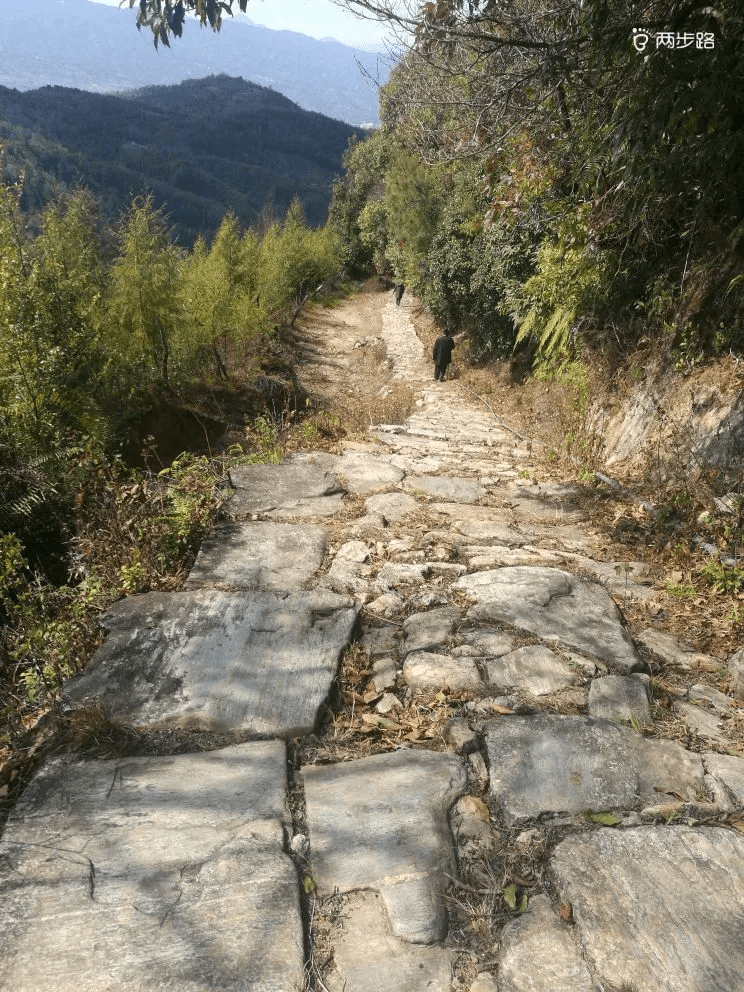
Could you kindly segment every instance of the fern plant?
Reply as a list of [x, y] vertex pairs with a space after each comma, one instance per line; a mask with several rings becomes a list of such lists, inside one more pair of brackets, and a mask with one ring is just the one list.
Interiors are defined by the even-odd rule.
[[519, 329], [515, 339], [515, 347], [530, 338], [536, 342], [536, 350], [540, 359], [548, 361], [568, 353], [571, 334], [579, 321], [601, 310], [606, 306], [611, 289], [615, 269], [613, 255], [588, 243], [585, 213], [581, 211], [563, 221], [556, 239], [545, 240], [538, 251], [537, 272], [526, 281], [524, 288], [528, 310], [515, 316]]

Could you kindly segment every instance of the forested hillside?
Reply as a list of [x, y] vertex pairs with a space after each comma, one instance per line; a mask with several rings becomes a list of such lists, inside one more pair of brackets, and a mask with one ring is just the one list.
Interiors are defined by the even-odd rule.
[[741, 5], [731, 0], [715, 4], [669, 0], [569, 3], [461, 3], [455, 0], [423, 5], [349, 0], [348, 6], [415, 29], [415, 40], [381, 94], [382, 128], [371, 141], [353, 148], [347, 156], [348, 175], [335, 197], [333, 215], [346, 240], [348, 255], [360, 267], [371, 263], [411, 285], [441, 322], [469, 332], [472, 345], [483, 355], [509, 355], [516, 344], [536, 350], [539, 359], [565, 361], [584, 345], [618, 361], [644, 335], [682, 360], [744, 345], [744, 40]]
[[297, 195], [311, 224], [321, 224], [325, 220], [332, 181], [341, 170], [341, 158], [354, 129], [338, 121], [303, 110], [273, 90], [226, 76], [216, 76], [168, 87], [152, 87], [117, 95], [103, 95], [55, 86], [24, 92], [0, 87], [0, 147], [4, 148], [6, 174], [13, 180], [26, 171], [21, 207], [28, 213], [39, 212], [50, 198], [81, 183], [94, 193], [110, 220], [126, 208], [132, 196], [151, 192], [155, 207], [166, 207], [178, 241], [190, 245], [198, 235], [213, 236], [228, 209], [244, 224], [253, 222], [269, 203], [281, 217]]

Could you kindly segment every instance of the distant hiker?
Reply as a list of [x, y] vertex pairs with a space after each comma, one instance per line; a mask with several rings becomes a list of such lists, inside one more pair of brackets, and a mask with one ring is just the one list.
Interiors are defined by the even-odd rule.
[[452, 359], [452, 354], [455, 344], [451, 331], [447, 330], [444, 334], [440, 335], [435, 341], [433, 349], [433, 359], [435, 363], [435, 380], [440, 381], [444, 381], [446, 371]]
[[405, 287], [403, 283], [396, 283], [394, 287], [394, 292], [396, 305], [400, 305], [402, 297], [404, 293]]

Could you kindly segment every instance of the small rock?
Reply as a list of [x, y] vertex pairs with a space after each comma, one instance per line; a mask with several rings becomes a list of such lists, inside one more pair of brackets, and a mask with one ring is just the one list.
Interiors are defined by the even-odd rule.
[[470, 992], [499, 992], [498, 986], [490, 973], [486, 972], [481, 972], [474, 980], [470, 987]]
[[478, 651], [475, 647], [469, 644], [463, 644], [451, 649], [450, 654], [454, 657], [478, 657], [480, 653]]
[[689, 690], [688, 695], [690, 702], [700, 705], [705, 705], [718, 712], [722, 712], [726, 713], [730, 712], [732, 702], [731, 698], [718, 690], [710, 686], [699, 684], [695, 684]]
[[467, 720], [463, 718], [454, 718], [449, 720], [445, 727], [444, 736], [447, 741], [454, 746], [457, 753], [465, 755], [477, 750], [478, 746], [478, 737], [476, 732], [472, 730]]
[[425, 612], [413, 614], [406, 618], [403, 624], [405, 635], [405, 649], [408, 653], [421, 650], [433, 650], [446, 642], [450, 635], [459, 616], [459, 611], [450, 606]]
[[515, 839], [515, 844], [522, 849], [530, 847], [533, 843], [537, 843], [540, 839], [540, 831], [536, 827], [520, 832]]
[[398, 645], [397, 628], [393, 626], [386, 625], [386, 626], [370, 628], [364, 631], [361, 640], [362, 649], [372, 658], [382, 655], [387, 655], [396, 650]]
[[377, 598], [368, 604], [368, 609], [370, 613], [388, 617], [397, 613], [404, 608], [404, 600], [394, 592], [387, 592]]
[[386, 563], [380, 570], [376, 578], [377, 587], [382, 590], [408, 585], [424, 583], [429, 574], [429, 570], [426, 565], [414, 564], [402, 564]]
[[731, 676], [732, 680], [732, 688], [734, 693], [737, 698], [744, 699], [744, 648], [740, 648], [727, 659], [726, 666]]
[[392, 693], [386, 692], [377, 704], [375, 708], [378, 713], [382, 714], [386, 714], [394, 710], [402, 708], [402, 705], [399, 699]]
[[419, 610], [429, 609], [433, 607], [444, 605], [448, 603], [447, 596], [440, 592], [437, 592], [429, 589], [425, 589], [411, 597], [408, 601], [409, 606], [414, 609]]
[[723, 667], [723, 663], [714, 657], [704, 654], [666, 634], [653, 628], [646, 628], [636, 637], [636, 641], [668, 664], [672, 664], [684, 669], [714, 672]]
[[403, 673], [406, 681], [411, 688], [425, 690], [433, 690], [448, 688], [453, 691], [478, 691], [482, 686], [480, 675], [474, 662], [470, 659], [454, 659], [446, 655], [420, 651], [408, 654], [403, 667]]
[[486, 763], [480, 752], [476, 751], [467, 756], [469, 771], [476, 783], [481, 786], [488, 782], [488, 771]]
[[292, 837], [290, 844], [290, 848], [294, 854], [301, 857], [305, 857], [309, 849], [309, 840], [304, 834], [300, 833]]
[[395, 685], [397, 676], [397, 668], [395, 660], [391, 657], [382, 657], [375, 660], [373, 667], [373, 671], [372, 682], [378, 691], [382, 691]]
[[672, 705], [673, 710], [681, 716], [689, 728], [702, 737], [717, 741], [723, 745], [727, 745], [727, 739], [723, 731], [723, 726], [719, 715], [703, 706], [681, 700], [675, 700]]
[[642, 724], [651, 724], [652, 720], [649, 703], [648, 686], [648, 675], [632, 675], [626, 676], [610, 675], [592, 681], [589, 691], [588, 708], [590, 716], [616, 721], [616, 720], [633, 722], [635, 720]]

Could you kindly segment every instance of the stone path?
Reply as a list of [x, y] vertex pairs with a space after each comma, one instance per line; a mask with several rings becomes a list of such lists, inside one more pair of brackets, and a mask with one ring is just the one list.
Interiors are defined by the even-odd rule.
[[[434, 384], [405, 299], [400, 309], [387, 300], [380, 321], [394, 375], [417, 389], [416, 410], [405, 424], [373, 427], [368, 440], [338, 452], [299, 452], [280, 465], [248, 466], [233, 473], [232, 517], [206, 539], [182, 592], [129, 597], [104, 617], [109, 636], [90, 664], [65, 690], [68, 706], [98, 700], [111, 720], [156, 734], [179, 728], [223, 737], [223, 746], [197, 753], [91, 761], [57, 758], [43, 767], [14, 809], [0, 843], [0, 989], [9, 992], [208, 992], [422, 992], [731, 992], [744, 986], [744, 759], [733, 751], [729, 729], [739, 721], [738, 703], [704, 678], [724, 666], [650, 628], [634, 640], [613, 597], [643, 596], [642, 564], [603, 560], [576, 487], [534, 482], [528, 446], [452, 382]], [[661, 738], [651, 673], [658, 662], [700, 675], [674, 709], [695, 748]], [[339, 374], [349, 367], [340, 330], [334, 340]], [[744, 684], [739, 656], [731, 659], [735, 687]]]

